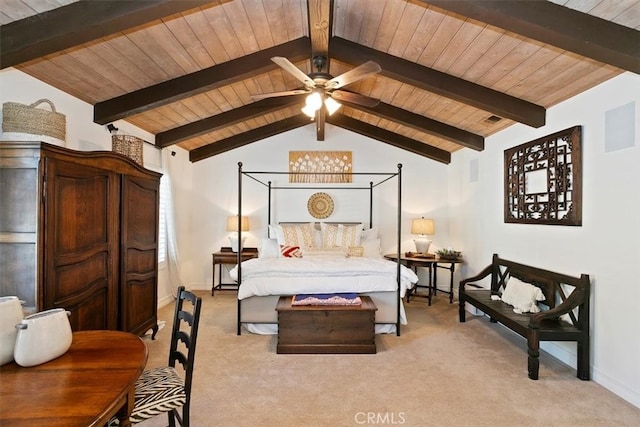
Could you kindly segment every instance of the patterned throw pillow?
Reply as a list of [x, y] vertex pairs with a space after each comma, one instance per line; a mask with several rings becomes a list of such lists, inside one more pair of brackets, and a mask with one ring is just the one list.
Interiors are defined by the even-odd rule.
[[313, 223], [308, 223], [304, 224], [298, 224], [294, 225], [288, 224], [283, 224], [281, 227], [283, 232], [285, 245], [304, 247], [314, 247], [315, 243]]
[[302, 254], [299, 246], [295, 246], [283, 245], [281, 247], [281, 253], [283, 257], [294, 258], [301, 258]]
[[323, 247], [343, 247], [347, 249], [351, 246], [360, 246], [362, 231], [362, 224], [351, 225], [335, 224], [328, 224], [322, 223], [323, 231]]
[[349, 246], [347, 254], [348, 257], [362, 257], [364, 253], [364, 247], [362, 246]]

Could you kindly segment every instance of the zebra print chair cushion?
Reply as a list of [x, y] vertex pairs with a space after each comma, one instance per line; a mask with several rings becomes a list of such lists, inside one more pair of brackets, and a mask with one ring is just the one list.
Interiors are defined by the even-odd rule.
[[175, 369], [171, 367], [161, 367], [144, 371], [136, 383], [135, 392], [135, 401], [134, 408], [130, 417], [131, 423], [138, 423], [162, 413], [168, 412], [175, 408], [182, 407], [186, 401], [186, 395], [184, 387], [184, 381], [179, 375]]

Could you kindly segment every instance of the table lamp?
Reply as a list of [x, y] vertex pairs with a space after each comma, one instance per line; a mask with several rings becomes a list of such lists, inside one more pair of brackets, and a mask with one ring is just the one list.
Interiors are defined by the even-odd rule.
[[415, 246], [418, 253], [426, 255], [428, 252], [429, 247], [432, 241], [427, 238], [427, 235], [431, 235], [434, 234], [434, 221], [431, 219], [426, 219], [423, 217], [421, 218], [417, 218], [412, 220], [411, 232], [413, 234], [421, 235], [419, 238], [414, 239]]
[[[232, 233], [229, 237], [232, 252], [236, 252], [240, 251], [244, 243], [246, 236], [242, 236], [241, 242], [239, 238], [238, 217], [238, 215], [228, 216], [226, 230], [232, 232]], [[249, 231], [249, 219], [245, 216], [241, 216], [241, 224], [240, 231]]]

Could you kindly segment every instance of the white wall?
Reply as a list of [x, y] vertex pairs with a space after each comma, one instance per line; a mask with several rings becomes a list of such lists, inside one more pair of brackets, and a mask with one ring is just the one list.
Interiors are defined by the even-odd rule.
[[[640, 289], [637, 269], [640, 264], [640, 228], [637, 220], [640, 209], [640, 134], [639, 130], [640, 76], [626, 73], [548, 110], [546, 126], [538, 129], [517, 125], [488, 138], [483, 153], [462, 150], [454, 154], [452, 164], [448, 171], [451, 239], [465, 252], [467, 274], [475, 273], [490, 262], [493, 252], [505, 258], [573, 275], [589, 273], [592, 285], [592, 353], [591, 362], [593, 379], [640, 408], [640, 323], [637, 316], [640, 310]], [[507, 224], [503, 222], [503, 153], [506, 149], [576, 125], [583, 126], [583, 225], [579, 227], [523, 224]], [[635, 129], [634, 147], [605, 152], [605, 112], [635, 102], [635, 123], [627, 124], [628, 131]], [[544, 348], [568, 364], [575, 367], [575, 344], [545, 343]], [[478, 181], [470, 182], [470, 170], [474, 163], [478, 166]]]

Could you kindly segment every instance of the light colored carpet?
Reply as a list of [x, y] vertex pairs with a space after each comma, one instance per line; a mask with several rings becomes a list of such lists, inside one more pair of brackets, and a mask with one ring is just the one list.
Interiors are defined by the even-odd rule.
[[[203, 300], [192, 395], [192, 426], [250, 426], [315, 426], [319, 427], [388, 425], [417, 426], [640, 426], [640, 410], [592, 381], [585, 382], [576, 378], [574, 370], [545, 353], [541, 354], [540, 379], [534, 382], [527, 377], [526, 344], [523, 339], [483, 318], [469, 315], [465, 324], [457, 321], [457, 303], [450, 305], [446, 296], [438, 295], [430, 307], [419, 298], [406, 305], [409, 324], [403, 328], [401, 335], [378, 335], [376, 339], [378, 353], [374, 355], [279, 355], [275, 352], [277, 337], [254, 335], [244, 331], [240, 337], [236, 335], [236, 301], [234, 292], [221, 292], [212, 297], [206, 292], [197, 291]], [[167, 321], [167, 327], [160, 331], [155, 341], [145, 340], [149, 348], [148, 368], [165, 365], [169, 345], [173, 308], [171, 304], [160, 309], [159, 319]], [[167, 425], [166, 416], [161, 416], [138, 425], [146, 427]]]

